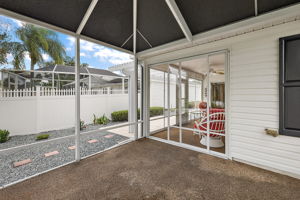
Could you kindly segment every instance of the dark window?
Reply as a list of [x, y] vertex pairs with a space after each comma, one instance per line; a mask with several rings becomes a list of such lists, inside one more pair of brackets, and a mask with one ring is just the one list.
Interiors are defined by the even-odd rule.
[[292, 136], [300, 137], [300, 35], [295, 35], [293, 36], [285, 37], [280, 39], [280, 86], [280, 98], [279, 96], [280, 104], [280, 124], [279, 128], [280, 134]]

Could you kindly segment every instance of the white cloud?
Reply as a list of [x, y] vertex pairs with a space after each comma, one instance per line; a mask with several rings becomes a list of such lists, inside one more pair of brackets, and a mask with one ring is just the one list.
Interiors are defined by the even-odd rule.
[[31, 61], [31, 58], [29, 56], [29, 52], [25, 52], [24, 55], [25, 53], [25, 60], [30, 61]]
[[101, 48], [101, 46], [97, 44], [87, 41], [83, 40], [80, 41], [80, 46], [82, 50], [87, 51], [95, 51]]
[[73, 49], [69, 47], [68, 47], [64, 49], [67, 51], [71, 51]]
[[80, 56], [85, 57], [87, 57], [87, 54], [83, 52], [82, 53], [81, 51]]
[[68, 41], [69, 39], [70, 45], [74, 45], [75, 41], [75, 38], [74, 37], [68, 36], [67, 39]]
[[94, 53], [94, 57], [100, 58], [98, 59], [101, 61], [106, 61], [112, 64], [117, 65], [115, 64], [120, 64], [132, 61], [129, 54], [128, 54], [115, 50], [104, 47], [101, 48], [101, 49]]
[[12, 30], [12, 25], [1, 20], [0, 19], [0, 24], [1, 32], [10, 31]]
[[9, 54], [6, 54], [6, 57], [9, 63], [13, 58], [13, 55], [11, 53], [7, 53]]
[[25, 26], [26, 23], [16, 19], [12, 19], [15, 24], [19, 27], [21, 27]]
[[42, 56], [44, 60], [44, 61], [48, 61], [50, 58], [48, 54], [42, 54]]
[[[90, 57], [90, 55], [93, 55], [93, 57], [98, 58], [100, 62], [108, 62], [114, 65], [132, 61], [130, 55], [122, 52], [105, 47], [85, 40], [80, 40], [80, 48], [81, 52], [80, 55], [84, 57]], [[75, 41], [74, 37], [69, 36], [67, 39], [70, 43], [70, 45], [74, 45]], [[68, 48], [65, 49], [68, 50]]]

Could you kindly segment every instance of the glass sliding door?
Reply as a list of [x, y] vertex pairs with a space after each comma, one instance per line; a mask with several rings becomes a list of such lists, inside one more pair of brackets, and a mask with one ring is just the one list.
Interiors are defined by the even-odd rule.
[[[166, 79], [167, 77], [166, 72], [160, 70], [154, 69], [150, 69], [150, 94], [151, 92], [150, 101], [150, 107], [149, 111], [150, 117], [150, 130], [152, 133], [159, 132], [165, 129], [167, 125], [167, 115], [166, 111], [165, 113], [167, 100], [166, 101], [167, 96], [166, 89]], [[161, 134], [163, 138], [167, 138], [166, 133]]]
[[209, 107], [209, 112], [210, 130], [208, 135], [202, 137], [201, 144], [208, 146], [210, 150], [221, 153], [225, 153], [225, 68], [226, 54], [215, 54], [217, 55], [212, 55], [208, 57], [209, 67], [209, 85], [208, 90], [210, 94], [208, 103]]
[[[151, 70], [161, 71], [161, 82], [165, 85], [154, 87], [153, 85], [150, 90], [150, 99], [154, 98], [164, 104], [164, 119], [168, 122], [162, 121], [160, 129], [151, 132], [151, 136], [195, 147], [208, 152], [212, 152], [225, 153], [225, 79], [226, 53], [207, 55], [196, 57], [192, 59], [184, 59], [178, 62], [170, 63], [154, 66]], [[151, 77], [151, 83], [154, 84], [152, 79]], [[159, 94], [164, 91], [163, 95]], [[150, 131], [151, 129], [152, 124], [150, 124]]]

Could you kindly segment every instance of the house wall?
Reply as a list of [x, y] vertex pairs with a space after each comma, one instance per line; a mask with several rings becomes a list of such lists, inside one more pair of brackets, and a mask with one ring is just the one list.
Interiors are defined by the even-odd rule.
[[227, 117], [229, 128], [228, 126], [227, 138], [229, 136], [227, 153], [230, 158], [243, 162], [282, 173], [300, 178], [300, 138], [281, 135], [274, 137], [265, 134], [264, 128], [279, 128], [279, 38], [300, 33], [300, 22], [298, 16], [296, 21], [274, 25], [270, 24], [263, 28], [260, 27], [247, 33], [232, 37], [171, 52], [149, 58], [144, 61], [148, 64], [152, 64], [190, 56], [202, 54], [225, 49], [228, 49], [230, 53], [229, 67], [227, 75], [230, 83], [227, 93], [229, 102], [227, 102], [228, 110]]

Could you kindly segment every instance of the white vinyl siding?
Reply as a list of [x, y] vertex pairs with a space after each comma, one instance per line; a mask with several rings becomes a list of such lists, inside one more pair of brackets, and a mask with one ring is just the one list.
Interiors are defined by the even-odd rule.
[[280, 28], [281, 25], [277, 27], [270, 34], [264, 35], [265, 30], [260, 31], [262, 36], [261, 38], [258, 33], [252, 33], [255, 37], [234, 43], [231, 47], [230, 56], [230, 107], [230, 132], [231, 136], [230, 141], [231, 156], [235, 159], [239, 159], [251, 163], [286, 172], [290, 174], [300, 175], [300, 138], [290, 137], [281, 135], [275, 138], [264, 133], [264, 128], [273, 128], [277, 129], [279, 125], [279, 37], [300, 33], [300, 27], [299, 22], [290, 26], [288, 30]]

